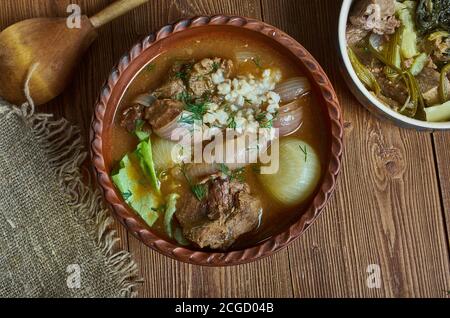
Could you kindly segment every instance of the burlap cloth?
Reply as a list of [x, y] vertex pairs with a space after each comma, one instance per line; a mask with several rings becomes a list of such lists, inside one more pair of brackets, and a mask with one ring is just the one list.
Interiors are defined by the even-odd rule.
[[49, 114], [35, 114], [31, 100], [20, 108], [11, 106], [0, 99], [0, 296], [5, 297], [129, 297], [135, 295], [137, 268], [127, 251], [116, 251], [115, 246], [118, 240], [114, 232], [108, 228], [112, 221], [99, 193], [94, 191], [83, 183], [80, 167], [87, 155], [78, 131], [65, 120], [54, 121]]

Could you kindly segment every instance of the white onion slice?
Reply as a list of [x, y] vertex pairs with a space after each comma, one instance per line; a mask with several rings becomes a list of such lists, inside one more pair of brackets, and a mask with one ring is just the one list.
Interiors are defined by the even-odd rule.
[[136, 104], [141, 105], [146, 107], [150, 107], [157, 99], [157, 98], [150, 94], [142, 94], [138, 96], [133, 100], [132, 104]]
[[282, 102], [290, 102], [303, 95], [311, 91], [311, 87], [310, 83], [308, 79], [304, 77], [294, 77], [283, 82], [277, 85], [274, 91], [279, 94]]
[[296, 132], [301, 126], [303, 122], [303, 109], [300, 104], [299, 100], [295, 100], [295, 101], [283, 106], [279, 109], [279, 113], [278, 118], [274, 121], [273, 126], [279, 129], [279, 136], [281, 137], [290, 135]]

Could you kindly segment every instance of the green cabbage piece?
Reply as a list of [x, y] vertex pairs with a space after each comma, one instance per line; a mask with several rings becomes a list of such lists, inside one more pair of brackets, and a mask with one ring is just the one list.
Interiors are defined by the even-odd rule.
[[414, 14], [416, 6], [416, 1], [406, 1], [399, 5], [397, 13], [400, 20], [402, 24], [401, 33], [401, 50], [402, 56], [406, 59], [412, 58], [418, 55], [419, 53], [417, 46], [417, 39], [416, 28], [414, 18]]
[[135, 152], [136, 155], [139, 160], [140, 165], [142, 170], [148, 178], [153, 188], [159, 196], [161, 195], [160, 184], [156, 172], [153, 159], [151, 139], [147, 138], [139, 143]]
[[174, 193], [168, 196], [166, 202], [165, 218], [164, 219], [165, 228], [167, 235], [171, 238], [173, 237], [172, 224], [172, 220], [174, 215], [176, 211], [176, 207], [177, 201], [180, 197], [178, 194]]
[[135, 154], [131, 154], [124, 156], [119, 165], [118, 171], [112, 176], [112, 180], [127, 204], [151, 227], [157, 220], [159, 216], [158, 211], [162, 203], [160, 197], [153, 189], [147, 178], [142, 174], [139, 161]]

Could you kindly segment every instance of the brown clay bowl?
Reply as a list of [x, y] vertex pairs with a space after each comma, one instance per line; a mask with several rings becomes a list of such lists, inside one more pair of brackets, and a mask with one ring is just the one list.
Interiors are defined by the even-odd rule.
[[[97, 104], [91, 128], [91, 151], [93, 164], [98, 182], [103, 191], [105, 199], [112, 209], [114, 215], [134, 236], [153, 249], [177, 260], [198, 265], [215, 266], [235, 265], [250, 262], [270, 255], [285, 247], [303, 234], [321, 212], [334, 190], [337, 177], [340, 169], [343, 133], [341, 112], [338, 100], [330, 81], [316, 60], [295, 40], [277, 28], [256, 20], [240, 17], [220, 16], [210, 17], [205, 16], [183, 20], [177, 23], [165, 26], [157, 32], [146, 37], [121, 58], [118, 64], [113, 70], [102, 90]], [[320, 187], [310, 205], [298, 220], [283, 231], [254, 246], [245, 249], [226, 252], [205, 252], [178, 246], [162, 238], [154, 232], [131, 210], [127, 206], [116, 191], [110, 176], [112, 164], [109, 152], [114, 115], [129, 84], [139, 71], [153, 59], [164, 47], [169, 49], [171, 41], [186, 37], [193, 37], [203, 32], [216, 32], [222, 28], [236, 32], [246, 32], [250, 35], [264, 36], [266, 42], [294, 57], [309, 78], [319, 96], [318, 107], [323, 107], [323, 119], [328, 130], [330, 148], [327, 161], [327, 168]]]

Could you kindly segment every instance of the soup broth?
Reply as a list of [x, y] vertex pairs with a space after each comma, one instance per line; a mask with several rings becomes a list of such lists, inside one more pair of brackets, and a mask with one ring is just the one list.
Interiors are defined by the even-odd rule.
[[[244, 34], [240, 36], [234, 32], [222, 32], [218, 34], [206, 34], [189, 39], [184, 39], [175, 44], [170, 50], [163, 52], [142, 70], [129, 86], [116, 113], [112, 133], [111, 157], [116, 164], [127, 154], [134, 151], [139, 141], [135, 136], [127, 131], [120, 125], [122, 113], [132, 102], [135, 97], [155, 90], [163, 84], [174, 63], [193, 60], [199, 61], [205, 58], [219, 57], [233, 61], [234, 67], [232, 77], [251, 74], [256, 77], [261, 77], [264, 69], [276, 69], [280, 71], [283, 80], [295, 77], [305, 76], [301, 66], [294, 62], [294, 58], [257, 38], [251, 38]], [[243, 173], [245, 181], [250, 186], [250, 192], [261, 201], [262, 211], [259, 227], [240, 237], [229, 249], [238, 249], [254, 245], [280, 232], [298, 219], [309, 205], [312, 195], [307, 199], [294, 206], [284, 204], [275, 199], [262, 187], [254, 167], [248, 165]], [[328, 160], [328, 133], [323, 122], [323, 110], [313, 89], [308, 95], [302, 97], [300, 101], [303, 111], [301, 128], [287, 138], [298, 138], [306, 142], [315, 150], [324, 171]], [[173, 183], [178, 185], [176, 190], [182, 197], [190, 191], [188, 182], [175, 181], [171, 175], [166, 175], [161, 181], [161, 190], [164, 195], [173, 192]], [[164, 217], [159, 217], [151, 229], [170, 240], [164, 229]], [[236, 57], [241, 51], [253, 57], [245, 62], [236, 61]], [[195, 244], [191, 244], [191, 248], [198, 248]]]

